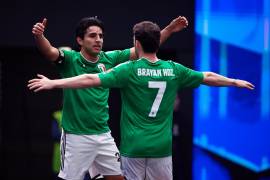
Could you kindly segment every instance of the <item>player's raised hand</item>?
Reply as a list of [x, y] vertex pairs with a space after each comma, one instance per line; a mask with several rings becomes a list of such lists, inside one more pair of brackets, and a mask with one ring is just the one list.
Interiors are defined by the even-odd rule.
[[172, 32], [176, 32], [180, 31], [188, 26], [188, 20], [185, 18], [187, 17], [181, 16], [178, 17], [172, 20], [170, 24], [167, 27], [167, 29], [171, 31]]
[[39, 22], [34, 25], [32, 29], [32, 32], [34, 36], [42, 36], [45, 30], [47, 24], [47, 20], [45, 17], [42, 22]]
[[29, 89], [35, 91], [33, 92], [37, 92], [43, 90], [48, 90], [53, 89], [53, 84], [52, 80], [51, 80], [46, 77], [42, 75], [38, 74], [38, 78], [32, 79], [28, 81], [28, 85], [27, 85]]

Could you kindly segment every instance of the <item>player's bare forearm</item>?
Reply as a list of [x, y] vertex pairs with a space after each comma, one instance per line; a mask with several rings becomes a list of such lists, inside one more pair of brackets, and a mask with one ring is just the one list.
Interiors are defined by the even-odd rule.
[[43, 36], [40, 36], [36, 37], [35, 35], [35, 38], [36, 44], [41, 53], [48, 59], [52, 61], [55, 61], [59, 56], [59, 52], [57, 48], [53, 47], [47, 39]]
[[[178, 17], [172, 20], [165, 28], [161, 30], [160, 44], [163, 44], [173, 33], [178, 32], [187, 27], [188, 26], [188, 22], [186, 18], [183, 16], [178, 16]], [[130, 49], [131, 51], [130, 60], [138, 59], [138, 57], [135, 51], [135, 49], [134, 47]]]
[[82, 88], [95, 87], [100, 85], [101, 83], [99, 78], [97, 74], [83, 74], [81, 75], [69, 78], [53, 80], [56, 88]]
[[180, 16], [176, 18], [171, 21], [169, 25], [168, 25], [163, 29], [162, 29], [161, 33], [160, 44], [164, 43], [173, 33], [178, 32], [182, 30], [188, 26], [188, 21], [184, 16]]
[[241, 88], [246, 88], [251, 90], [255, 88], [255, 86], [251, 83], [247, 81], [238, 79], [234, 79], [223, 76], [212, 72], [203, 72], [204, 76], [203, 83], [204, 84], [211, 86], [233, 86]]
[[32, 33], [34, 36], [36, 43], [37, 46], [41, 53], [47, 58], [52, 61], [56, 60], [58, 58], [59, 54], [58, 49], [52, 46], [49, 41], [45, 38], [44, 33], [46, 27], [47, 21], [47, 20], [45, 17], [42, 22], [39, 22], [34, 25], [32, 29]]
[[97, 74], [85, 74], [81, 75], [69, 78], [59, 79], [52, 80], [42, 75], [38, 75], [38, 78], [33, 79], [28, 81], [28, 88], [33, 91], [36, 92], [43, 90], [48, 90], [58, 88], [73, 88], [71, 89], [78, 88], [83, 88], [99, 86], [101, 83], [99, 78]]

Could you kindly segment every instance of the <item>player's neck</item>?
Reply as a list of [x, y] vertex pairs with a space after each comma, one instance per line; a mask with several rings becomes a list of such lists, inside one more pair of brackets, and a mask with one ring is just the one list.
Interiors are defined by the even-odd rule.
[[142, 53], [140, 57], [140, 58], [144, 58], [151, 62], [155, 62], [159, 60], [158, 59], [156, 55], [156, 53]]
[[82, 56], [86, 61], [94, 63], [98, 61], [99, 57], [98, 55], [92, 55], [86, 52], [82, 49], [81, 49], [80, 53]]

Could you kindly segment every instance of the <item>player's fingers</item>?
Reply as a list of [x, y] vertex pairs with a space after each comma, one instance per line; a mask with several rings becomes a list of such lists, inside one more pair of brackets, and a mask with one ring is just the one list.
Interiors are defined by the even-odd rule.
[[34, 25], [33, 28], [34, 29], [41, 31], [44, 31], [44, 26], [40, 23], [38, 23]]
[[32, 30], [32, 33], [38, 35], [43, 34], [44, 30], [44, 29], [40, 27], [35, 25]]
[[42, 84], [38, 83], [33, 84], [29, 89], [32, 90], [34, 90], [40, 88], [42, 88]]
[[182, 16], [180, 16], [176, 17], [174, 20], [173, 18], [173, 22], [175, 22], [180, 21], [181, 17]]
[[251, 90], [255, 89], [254, 88], [250, 86], [246, 87]]
[[27, 86], [29, 89], [32, 85], [32, 83], [28, 83]]
[[181, 16], [180, 20], [179, 18], [180, 23], [185, 24], [185, 26], [188, 26], [188, 20], [183, 16]]
[[31, 91], [32, 90], [36, 88], [37, 86], [37, 84], [35, 83], [31, 83], [33, 84], [29, 84], [28, 87]]
[[31, 82], [33, 83], [29, 83], [27, 86], [30, 88], [32, 88], [36, 86], [38, 82]]
[[178, 19], [182, 21], [187, 21], [186, 17], [184, 16], [180, 16], [176, 19]]
[[186, 19], [182, 19], [179, 21], [186, 23], [188, 23], [188, 20]]
[[35, 34], [37, 34], [37, 31], [33, 29], [32, 28], [32, 33]]
[[35, 88], [34, 92], [38, 92], [42, 90], [44, 88], [40, 87], [36, 89]]
[[29, 88], [34, 86], [37, 82], [30, 82], [32, 83], [28, 83], [27, 87], [29, 87]]
[[28, 81], [28, 83], [32, 83], [40, 81], [40, 79], [32, 79]]
[[36, 75], [40, 78], [46, 78], [44, 75], [38, 74]]
[[185, 16], [181, 16], [181, 20], [187, 21], [187, 20]]
[[255, 87], [253, 84], [249, 83], [248, 84], [248, 85], [250, 89], [254, 89]]
[[253, 90], [255, 86], [252, 84], [248, 82], [243, 82], [242, 87], [252, 90]]

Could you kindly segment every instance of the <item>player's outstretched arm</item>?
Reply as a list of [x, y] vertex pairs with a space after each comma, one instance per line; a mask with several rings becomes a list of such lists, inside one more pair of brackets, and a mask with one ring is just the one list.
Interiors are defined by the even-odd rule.
[[252, 90], [256, 87], [251, 83], [247, 81], [238, 79], [234, 79], [223, 76], [212, 72], [203, 72], [204, 76], [203, 80], [203, 84], [211, 86], [233, 86], [241, 88], [246, 88]]
[[[188, 26], [188, 20], [183, 16], [178, 16], [178, 17], [174, 19], [161, 31], [160, 44], [164, 43], [173, 33], [178, 32], [182, 30]], [[135, 52], [135, 47], [131, 48], [131, 54], [130, 59], [132, 59], [133, 60], [138, 58]]]
[[173, 33], [178, 32], [184, 29], [188, 26], [188, 20], [183, 16], [178, 16], [178, 17], [172, 20], [169, 25], [167, 25], [163, 30], [162, 28], [161, 35], [160, 44], [164, 43]]
[[33, 91], [36, 92], [43, 90], [48, 90], [58, 88], [83, 88], [99, 86], [101, 83], [101, 82], [97, 74], [85, 74], [69, 78], [62, 79], [58, 79], [52, 80], [42, 75], [38, 74], [38, 78], [32, 79], [28, 81], [28, 88]]
[[47, 39], [45, 38], [44, 33], [44, 32], [46, 28], [47, 23], [47, 19], [45, 17], [42, 22], [39, 22], [34, 25], [32, 29], [32, 33], [34, 36], [36, 43], [37, 46], [41, 53], [47, 58], [52, 61], [53, 61], [57, 60], [59, 56], [59, 52], [57, 48], [53, 47]]

